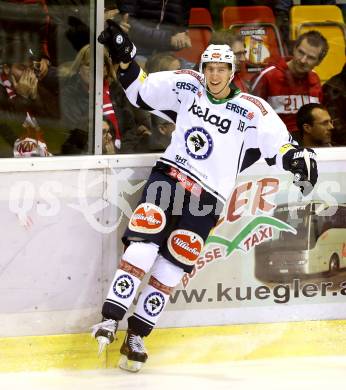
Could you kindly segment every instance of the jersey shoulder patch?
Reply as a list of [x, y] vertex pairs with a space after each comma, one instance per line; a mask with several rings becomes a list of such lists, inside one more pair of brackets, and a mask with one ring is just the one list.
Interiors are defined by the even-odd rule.
[[255, 105], [259, 108], [263, 116], [267, 115], [268, 113], [268, 112], [262, 103], [259, 98], [253, 96], [248, 94], [243, 94], [239, 96], [241, 97], [239, 98], [245, 99], [249, 101]]
[[203, 75], [199, 73], [192, 70], [186, 69], [174, 71], [175, 78], [174, 79], [174, 90], [177, 93], [182, 92], [183, 96], [187, 96], [191, 93], [194, 95], [201, 92], [199, 92], [203, 83], [203, 79], [204, 81]]
[[199, 82], [203, 84], [204, 79], [203, 75], [198, 72], [195, 71], [190, 69], [180, 69], [182, 70], [178, 70], [174, 71], [174, 73], [180, 75], [178, 74], [185, 75], [189, 75], [193, 77], [199, 81]]

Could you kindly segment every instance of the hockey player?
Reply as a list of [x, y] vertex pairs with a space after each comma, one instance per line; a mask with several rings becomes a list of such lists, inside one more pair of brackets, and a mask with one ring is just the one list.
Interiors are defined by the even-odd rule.
[[120, 63], [119, 79], [129, 99], [135, 106], [144, 108], [176, 124], [171, 143], [153, 169], [145, 187], [140, 201], [131, 218], [122, 240], [127, 247], [121, 259], [102, 309], [103, 321], [93, 327], [93, 334], [99, 343], [99, 351], [112, 342], [119, 322], [124, 316], [132, 302], [143, 277], [150, 271], [151, 275], [139, 298], [133, 315], [128, 318], [128, 330], [120, 351], [122, 356], [119, 367], [136, 372], [148, 358], [142, 339], [149, 335], [156, 324], [175, 286], [180, 282], [183, 275], [192, 271], [210, 230], [216, 225], [222, 206], [230, 195], [239, 172], [251, 165], [261, 156], [275, 160], [277, 166], [291, 172], [301, 179], [306, 179], [308, 186], [304, 186], [300, 183], [302, 191], [309, 192], [317, 181], [317, 168], [312, 149], [309, 153], [290, 144], [291, 138], [283, 122], [265, 101], [241, 92], [231, 84], [234, 73], [234, 56], [228, 45], [210, 45], [201, 56], [200, 71], [184, 70], [158, 72], [147, 76], [134, 60], [136, 49], [127, 36], [114, 22], [107, 21], [107, 27], [97, 39], [107, 47], [114, 63]]

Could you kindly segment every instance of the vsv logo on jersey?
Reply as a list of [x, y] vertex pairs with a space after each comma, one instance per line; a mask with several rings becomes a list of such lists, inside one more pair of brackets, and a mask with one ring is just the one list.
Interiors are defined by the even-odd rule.
[[203, 239], [198, 235], [192, 232], [187, 230], [180, 229], [172, 232], [168, 240], [168, 248], [170, 252], [176, 259], [184, 264], [191, 265], [196, 261], [201, 252], [203, 245]]
[[214, 114], [210, 114], [209, 112], [209, 108], [206, 108], [205, 113], [203, 110], [200, 106], [197, 105], [195, 99], [192, 105], [189, 109], [188, 111], [193, 113], [193, 115], [195, 115], [203, 119], [204, 121], [216, 126], [218, 131], [223, 134], [227, 133], [230, 129], [231, 124], [231, 120], [227, 119], [223, 119], [219, 116]]
[[200, 127], [194, 127], [186, 131], [185, 136], [185, 145], [188, 155], [195, 159], [200, 160], [208, 158], [212, 151], [213, 147], [213, 141], [210, 135], [204, 128]]
[[165, 227], [166, 221], [166, 217], [162, 209], [155, 205], [150, 203], [141, 203], [135, 210], [129, 222], [129, 228], [133, 231], [146, 233], [150, 234], [160, 232]]

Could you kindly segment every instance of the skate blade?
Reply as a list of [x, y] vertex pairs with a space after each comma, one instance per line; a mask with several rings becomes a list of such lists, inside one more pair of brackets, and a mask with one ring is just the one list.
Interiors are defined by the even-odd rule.
[[130, 360], [129, 361], [126, 355], [121, 355], [121, 357], [119, 361], [119, 368], [131, 372], [138, 372], [141, 368], [143, 364], [144, 363], [136, 361]]
[[96, 339], [98, 343], [98, 356], [100, 356], [105, 349], [109, 342], [108, 338], [107, 338], [103, 336], [100, 336], [96, 338]]

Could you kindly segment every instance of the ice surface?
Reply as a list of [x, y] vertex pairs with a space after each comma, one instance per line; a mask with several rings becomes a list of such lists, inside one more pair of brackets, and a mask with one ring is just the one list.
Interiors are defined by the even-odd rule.
[[344, 388], [346, 363], [346, 356], [328, 356], [330, 357], [293, 358], [239, 361], [233, 361], [221, 363], [161, 366], [159, 367], [151, 366], [149, 360], [140, 373], [128, 373], [117, 368], [91, 371], [71, 371], [55, 370], [39, 372], [0, 373], [0, 390], [112, 390], [153, 390], [157, 389], [172, 390], [186, 389], [191, 390], [223, 389], [242, 390], [298, 390], [302, 389], [325, 390], [329, 388]]

